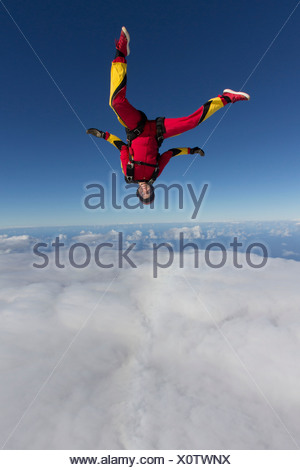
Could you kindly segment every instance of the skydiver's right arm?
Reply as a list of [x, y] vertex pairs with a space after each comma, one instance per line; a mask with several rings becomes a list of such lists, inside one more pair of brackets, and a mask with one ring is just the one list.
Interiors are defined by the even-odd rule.
[[107, 141], [113, 145], [120, 151], [122, 147], [122, 146], [126, 145], [121, 139], [114, 135], [107, 132], [104, 132], [94, 128], [91, 128], [86, 131], [88, 135], [89, 134], [93, 135], [96, 137], [105, 139]]

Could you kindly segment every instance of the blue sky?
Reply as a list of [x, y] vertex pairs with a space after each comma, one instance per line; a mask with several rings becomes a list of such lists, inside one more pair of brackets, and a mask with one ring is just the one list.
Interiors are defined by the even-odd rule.
[[195, 161], [186, 172], [193, 156], [174, 158], [158, 181], [169, 185], [175, 182], [184, 184], [192, 183], [197, 193], [206, 182], [210, 185], [197, 220], [299, 219], [299, 169], [298, 116], [299, 100], [298, 87], [300, 71], [297, 53], [299, 46], [299, 9], [296, 1], [252, 1], [194, 0], [183, 2], [176, 1], [128, 2], [77, 1], [26, 1], [7, 0], [0, 3], [1, 29], [1, 84], [0, 195], [1, 227], [51, 225], [191, 221], [192, 206], [187, 197], [183, 211], [176, 210], [176, 201], [170, 211], [165, 211], [157, 196], [157, 208], [137, 210], [87, 210], [82, 203], [88, 192], [85, 185], [93, 183], [101, 184], [108, 190], [112, 171], [117, 172], [120, 200], [132, 190], [125, 190], [117, 150], [102, 140], [93, 141], [85, 132], [85, 128], [97, 127], [124, 138], [126, 134], [108, 105], [110, 63], [114, 54], [114, 39], [118, 37], [121, 26], [126, 25], [131, 35], [131, 54], [128, 60], [128, 98], [139, 109], [143, 109], [150, 119], [160, 115], [171, 117], [188, 115], [225, 88], [242, 89], [251, 95], [250, 103], [239, 103], [219, 112], [199, 127], [187, 133], [164, 142], [162, 150], [177, 146], [204, 146], [206, 157]]

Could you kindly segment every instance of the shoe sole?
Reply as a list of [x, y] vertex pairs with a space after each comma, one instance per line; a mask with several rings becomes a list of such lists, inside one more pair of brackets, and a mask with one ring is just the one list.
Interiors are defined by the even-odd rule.
[[127, 40], [127, 57], [130, 53], [129, 43], [130, 41], [130, 36], [125, 26], [124, 27], [123, 25], [122, 30]]
[[230, 89], [226, 89], [222, 92], [225, 93], [230, 93], [243, 96], [244, 97], [248, 100], [250, 100], [250, 95], [246, 93], [242, 92], [237, 92]]

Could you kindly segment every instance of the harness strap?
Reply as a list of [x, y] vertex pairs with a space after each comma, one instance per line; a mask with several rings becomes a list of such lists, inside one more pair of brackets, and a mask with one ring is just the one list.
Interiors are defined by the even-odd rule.
[[126, 169], [126, 174], [125, 179], [127, 183], [138, 183], [139, 181], [134, 179], [134, 168], [135, 164], [138, 165], [143, 165], [155, 168], [151, 176], [150, 180], [147, 181], [148, 184], [153, 184], [157, 177], [159, 172], [159, 168], [158, 164], [151, 164], [139, 161], [132, 160], [128, 162]]
[[148, 184], [152, 185], [158, 176], [159, 170], [159, 166], [157, 165], [152, 175], [150, 181], [149, 179]]
[[131, 183], [135, 183], [136, 181], [134, 179], [134, 164], [129, 162], [128, 163], [126, 169], [125, 181], [130, 184]]
[[155, 168], [159, 165], [155, 164], [152, 164], [140, 161], [133, 160], [132, 162], [135, 164], [139, 165], [143, 165], [153, 167]]
[[132, 130], [126, 128], [127, 140], [129, 147], [131, 144], [132, 140], [133, 140], [141, 134], [144, 130], [145, 125], [147, 120], [147, 117], [144, 112], [140, 111], [139, 111], [141, 114], [141, 119], [138, 124], [136, 128]]
[[[142, 117], [136, 128], [132, 130], [126, 129], [127, 138], [129, 153], [129, 161], [127, 165], [126, 172], [125, 181], [130, 184], [131, 183], [138, 183], [139, 181], [134, 179], [134, 164], [149, 166], [154, 168], [153, 174], [150, 179], [146, 182], [152, 185], [158, 176], [159, 172], [159, 167], [158, 163], [160, 156], [159, 152], [157, 155], [157, 164], [150, 164], [145, 162], [139, 161], [134, 160], [133, 156], [130, 149], [132, 141], [141, 134], [144, 130], [145, 125], [147, 121], [146, 115], [140, 110]], [[164, 139], [163, 135], [166, 131], [164, 123], [165, 117], [157, 117], [156, 120], [156, 138], [159, 149]]]
[[160, 117], [156, 118], [156, 131], [157, 129], [156, 137], [158, 144], [159, 149], [162, 144], [164, 139], [164, 137], [163, 136], [166, 131], [166, 129], [164, 123], [165, 117]]

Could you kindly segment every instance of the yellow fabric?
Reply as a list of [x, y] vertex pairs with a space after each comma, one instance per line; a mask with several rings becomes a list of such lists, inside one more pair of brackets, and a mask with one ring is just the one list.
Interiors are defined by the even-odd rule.
[[120, 85], [124, 79], [127, 73], [127, 65], [126, 63], [118, 62], [112, 62], [111, 71], [110, 92], [109, 104], [116, 114], [120, 123], [125, 127], [127, 126], [124, 123], [120, 118], [112, 106], [112, 98], [115, 91]]
[[175, 155], [176, 157], [181, 155], [185, 155], [188, 154], [188, 148], [176, 148], [176, 150], [181, 151]]
[[118, 149], [118, 148], [115, 142], [119, 142], [117, 141], [124, 142], [121, 139], [114, 135], [110, 134], [107, 140], [107, 142], [111, 143], [113, 145]]
[[217, 97], [210, 100], [209, 101], [210, 104], [209, 109], [205, 117], [202, 122], [203, 122], [207, 119], [218, 110], [224, 106], [223, 102], [222, 102], [221, 98]]
[[[109, 134], [109, 137], [105, 140], [108, 142], [113, 145], [120, 151], [120, 150], [116, 144], [116, 142], [122, 142], [122, 144], [126, 145], [120, 138], [112, 134]], [[124, 173], [121, 160], [120, 159], [121, 169], [124, 175]]]

